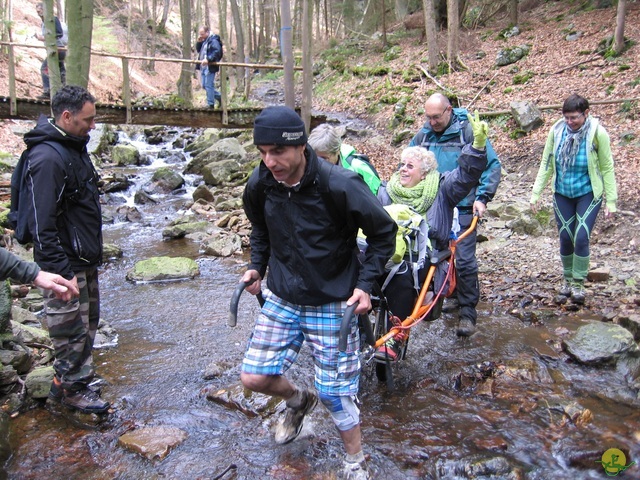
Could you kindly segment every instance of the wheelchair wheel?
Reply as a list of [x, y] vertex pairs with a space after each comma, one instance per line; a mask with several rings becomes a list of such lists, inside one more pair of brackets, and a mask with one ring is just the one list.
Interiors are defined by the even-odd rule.
[[[375, 311], [374, 336], [377, 340], [388, 332], [388, 328], [389, 313], [384, 304], [378, 307], [377, 311]], [[381, 382], [385, 382], [389, 390], [392, 390], [394, 385], [393, 378], [393, 374], [391, 366], [391, 362], [380, 361], [376, 360], [375, 365], [376, 378]], [[404, 354], [404, 349], [402, 353]]]

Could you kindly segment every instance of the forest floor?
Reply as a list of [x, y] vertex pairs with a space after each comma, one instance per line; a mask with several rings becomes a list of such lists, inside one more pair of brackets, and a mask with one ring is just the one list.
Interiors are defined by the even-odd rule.
[[[608, 59], [594, 53], [600, 41], [615, 33], [616, 7], [599, 10], [580, 10], [577, 2], [519, 2], [534, 8], [520, 10], [520, 34], [509, 38], [498, 38], [509, 19], [496, 16], [489, 25], [460, 32], [460, 58], [468, 69], [436, 77], [437, 82], [419, 73], [427, 61], [427, 46], [419, 41], [419, 31], [405, 32], [401, 24], [390, 26], [388, 40], [402, 52], [393, 60], [385, 61], [380, 39], [361, 38], [357, 55], [349, 60], [352, 65], [372, 66], [384, 64], [392, 68], [386, 76], [358, 76], [340, 73], [325, 66], [315, 80], [314, 110], [350, 118], [367, 125], [368, 135], [347, 137], [347, 141], [369, 155], [383, 178], [388, 178], [397, 163], [403, 145], [394, 145], [392, 139], [402, 128], [416, 133], [422, 123], [424, 101], [436, 90], [454, 92], [462, 106], [484, 112], [509, 110], [511, 101], [530, 101], [541, 107], [559, 106], [570, 93], [580, 93], [592, 102], [591, 114], [597, 117], [610, 134], [618, 184], [620, 213], [606, 220], [601, 213], [592, 238], [592, 266], [611, 269], [610, 283], [588, 285], [592, 294], [582, 312], [610, 318], [631, 313], [640, 302], [638, 286], [640, 232], [638, 175], [640, 171], [640, 73], [640, 2], [627, 2], [626, 35], [633, 45], [620, 57]], [[546, 237], [509, 234], [490, 219], [479, 232], [490, 240], [479, 247], [483, 298], [508, 311], [531, 305], [564, 309], [552, 300], [561, 278], [556, 234], [551, 228]], [[561, 114], [559, 108], [543, 109], [544, 126], [516, 139], [516, 123], [507, 115], [490, 119], [490, 138], [503, 166], [503, 179], [495, 201], [527, 204], [548, 129]], [[134, 97], [153, 96], [175, 92], [180, 66], [157, 61], [154, 73], [141, 69], [141, 62], [132, 62]], [[103, 57], [93, 57], [89, 89], [101, 103], [120, 99], [121, 84], [120, 63]], [[41, 93], [40, 66], [43, 50], [23, 49], [19, 55], [17, 91], [20, 97], [34, 97]], [[14, 41], [38, 45], [33, 35], [41, 23], [35, 12], [35, 2], [14, 0]], [[16, 156], [23, 150], [21, 136], [31, 125], [27, 122], [5, 120], [0, 123], [0, 150]], [[107, 37], [118, 43], [117, 52], [133, 51], [125, 46], [126, 30], [115, 25], [118, 14], [98, 10], [111, 33], [94, 36], [94, 49]], [[500, 49], [529, 44], [530, 54], [512, 66], [495, 67], [495, 60]], [[386, 93], [411, 97], [406, 104], [405, 123], [395, 128], [389, 128], [396, 102], [380, 102]], [[0, 57], [0, 95], [8, 91], [6, 56]], [[194, 77], [195, 103], [204, 106], [204, 97]], [[169, 45], [162, 51], [162, 56], [179, 57], [178, 47]], [[438, 40], [441, 52], [446, 52], [446, 34], [442, 32]], [[550, 205], [551, 194], [548, 188], [543, 199]], [[226, 59], [231, 59], [231, 48], [225, 46]], [[414, 71], [410, 80], [400, 72]], [[576, 40], [567, 40], [568, 34], [575, 34]], [[517, 83], [518, 78], [529, 77], [524, 83]]]

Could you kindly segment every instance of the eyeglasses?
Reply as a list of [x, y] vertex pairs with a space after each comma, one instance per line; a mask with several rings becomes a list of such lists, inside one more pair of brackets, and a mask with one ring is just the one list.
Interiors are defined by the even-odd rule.
[[449, 108], [447, 105], [441, 114], [430, 116], [427, 115], [425, 118], [427, 122], [436, 121], [436, 122], [439, 121], [448, 109]]
[[565, 121], [570, 122], [574, 122], [578, 120], [586, 114], [583, 113], [578, 113], [580, 114], [568, 115], [564, 115], [564, 117]]

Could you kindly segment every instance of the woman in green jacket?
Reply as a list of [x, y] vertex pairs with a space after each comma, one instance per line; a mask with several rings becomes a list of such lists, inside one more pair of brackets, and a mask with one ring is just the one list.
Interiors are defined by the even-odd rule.
[[559, 232], [561, 257], [565, 282], [559, 293], [570, 298], [574, 303], [581, 304], [585, 301], [584, 281], [588, 273], [590, 256], [590, 236], [604, 197], [605, 207], [605, 217], [616, 211], [617, 191], [609, 135], [596, 119], [589, 115], [589, 102], [583, 97], [573, 94], [565, 100], [562, 108], [563, 118], [556, 122], [549, 133], [530, 200], [532, 212], [537, 213], [540, 196], [551, 178], [554, 210]]

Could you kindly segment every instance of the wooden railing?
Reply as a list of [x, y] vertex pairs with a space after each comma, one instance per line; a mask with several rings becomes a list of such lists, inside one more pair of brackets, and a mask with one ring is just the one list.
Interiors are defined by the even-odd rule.
[[[130, 85], [129, 60], [163, 62], [195, 65], [200, 63], [199, 60], [179, 58], [157, 57], [152, 57], [116, 54], [91, 50], [91, 55], [121, 59], [123, 76], [122, 91], [122, 99], [126, 112], [126, 123], [131, 123], [132, 113], [132, 106]], [[232, 62], [216, 62], [220, 69], [219, 75], [220, 83], [220, 92], [222, 96], [222, 124], [228, 124], [228, 111], [227, 107], [228, 93], [227, 77], [224, 73], [224, 69], [228, 67], [234, 68], [257, 69], [280, 70], [284, 69], [284, 65], [274, 65]], [[45, 45], [37, 45], [12, 42], [0, 42], [0, 44], [7, 49], [8, 56], [10, 112], [12, 116], [17, 114], [17, 102], [15, 68], [15, 48], [46, 49]], [[249, 81], [250, 76], [245, 74], [245, 78]], [[295, 70], [302, 70], [302, 67], [295, 67]]]

